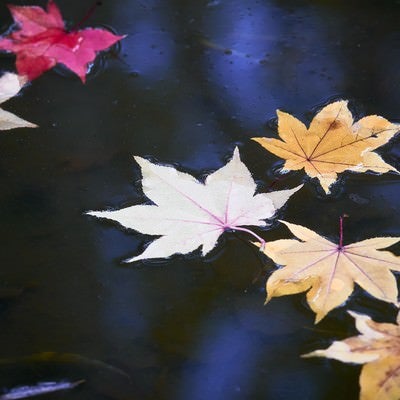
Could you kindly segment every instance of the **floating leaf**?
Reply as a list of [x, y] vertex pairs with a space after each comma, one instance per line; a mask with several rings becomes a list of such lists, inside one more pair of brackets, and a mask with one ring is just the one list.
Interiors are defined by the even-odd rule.
[[[17, 75], [13, 73], [6, 72], [5, 74], [0, 77], [0, 104], [13, 97], [19, 92], [22, 87], [26, 82], [26, 79]], [[13, 114], [2, 109], [0, 109], [0, 130], [8, 130], [21, 127], [38, 127], [34, 124], [20, 118]]]
[[277, 209], [284, 205], [290, 196], [302, 187], [268, 193], [255, 194], [256, 184], [246, 166], [241, 162], [238, 149], [235, 149], [233, 157], [226, 165], [208, 176], [203, 184], [187, 173], [179, 172], [175, 168], [154, 164], [140, 157], [134, 157], [142, 169], [144, 194], [156, 205], [138, 205], [114, 211], [90, 211], [88, 215], [115, 220], [126, 227], [148, 235], [162, 235], [150, 244], [143, 253], [128, 260], [130, 262], [144, 259], [168, 257], [176, 253], [188, 254], [201, 246], [203, 257], [216, 246], [219, 236], [227, 230], [244, 231], [256, 237], [263, 243], [263, 239], [242, 226], [266, 226], [265, 219], [272, 217]]
[[88, 64], [95, 60], [96, 52], [107, 49], [125, 36], [117, 36], [106, 30], [89, 28], [75, 31], [67, 32], [59, 9], [53, 1], [49, 0], [47, 7], [47, 11], [37, 6], [22, 6], [8, 5], [9, 9], [19, 29], [0, 39], [0, 49], [15, 53], [17, 57], [16, 66], [19, 74], [27, 76], [28, 80], [33, 80], [60, 62], [78, 75], [83, 83], [85, 81]]
[[279, 240], [268, 243], [264, 250], [265, 254], [278, 264], [284, 266], [273, 273], [268, 280], [266, 285], [268, 302], [272, 297], [294, 294], [307, 291], [307, 301], [311, 308], [316, 314], [316, 323], [320, 321], [328, 312], [342, 304], [352, 294], [355, 282], [373, 296], [384, 301], [397, 304], [398, 289], [395, 278], [390, 270], [400, 271], [400, 258], [387, 251], [378, 251], [397, 243], [400, 239], [399, 237], [378, 237], [347, 245], [343, 245], [342, 229], [339, 244], [334, 243], [324, 238], [308, 228], [282, 221], [299, 240], [291, 239]]
[[353, 123], [353, 118], [347, 106], [347, 101], [337, 101], [326, 106], [315, 116], [308, 129], [301, 121], [289, 114], [278, 110], [278, 129], [281, 140], [270, 138], [260, 137], [252, 138], [270, 152], [286, 160], [283, 170], [300, 170], [304, 168], [306, 173], [313, 178], [318, 178], [321, 185], [326, 193], [330, 193], [330, 186], [337, 181], [337, 174], [347, 170], [358, 172], [364, 172], [368, 170], [383, 173], [390, 171], [398, 172], [394, 167], [386, 163], [374, 150], [388, 142], [400, 130], [400, 125], [391, 123], [387, 120], [379, 116], [373, 115], [362, 118], [357, 123]]
[[334, 341], [331, 346], [325, 350], [317, 350], [302, 356], [305, 357], [324, 357], [338, 360], [347, 363], [365, 364], [362, 369], [359, 382], [361, 387], [360, 400], [392, 400], [400, 398], [400, 335], [399, 316], [397, 324], [385, 323], [378, 323], [374, 321], [368, 316], [349, 311], [349, 313], [354, 317], [357, 329], [361, 334], [341, 341]]

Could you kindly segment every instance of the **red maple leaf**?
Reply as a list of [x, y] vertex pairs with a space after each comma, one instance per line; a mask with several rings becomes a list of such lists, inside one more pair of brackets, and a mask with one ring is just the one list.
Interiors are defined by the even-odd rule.
[[53, 0], [49, 0], [46, 10], [37, 6], [21, 6], [7, 5], [19, 29], [12, 32], [7, 36], [0, 39], [0, 49], [16, 53], [16, 67], [19, 74], [27, 76], [29, 80], [33, 80], [46, 71], [54, 67], [57, 63], [61, 63], [78, 75], [83, 83], [85, 81], [88, 64], [95, 59], [97, 51], [106, 49], [124, 37], [115, 35], [106, 30], [90, 28], [67, 32], [60, 12]]

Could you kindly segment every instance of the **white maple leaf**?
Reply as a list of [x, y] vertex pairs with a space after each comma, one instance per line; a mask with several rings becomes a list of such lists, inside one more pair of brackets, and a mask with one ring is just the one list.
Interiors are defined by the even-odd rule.
[[[15, 96], [26, 82], [26, 79], [13, 73], [7, 72], [0, 77], [0, 104], [4, 102], [10, 98]], [[21, 127], [37, 127], [37, 125], [24, 120], [13, 114], [0, 108], [0, 130], [8, 130]]]
[[256, 185], [248, 169], [240, 159], [239, 151], [236, 147], [232, 158], [227, 164], [207, 177], [204, 183], [200, 182], [191, 175], [179, 171], [172, 167], [158, 165], [140, 157], [134, 157], [142, 171], [142, 184], [144, 193], [155, 205], [137, 205], [113, 211], [91, 211], [86, 214], [116, 221], [127, 228], [133, 229], [144, 234], [161, 236], [150, 244], [143, 253], [125, 261], [130, 262], [144, 259], [168, 257], [176, 253], [187, 254], [201, 247], [203, 257], [216, 246], [219, 237], [225, 230], [235, 230], [244, 231], [254, 236], [264, 244], [265, 240], [243, 226], [267, 226], [265, 219], [271, 218], [279, 207], [284, 205], [291, 195], [302, 187], [302, 184], [294, 189], [255, 194]]

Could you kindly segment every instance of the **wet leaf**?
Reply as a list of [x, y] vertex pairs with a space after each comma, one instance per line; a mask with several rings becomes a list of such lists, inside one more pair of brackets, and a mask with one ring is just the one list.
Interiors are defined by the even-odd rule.
[[284, 205], [290, 196], [302, 186], [293, 189], [255, 195], [256, 185], [247, 167], [241, 162], [238, 149], [235, 149], [233, 157], [226, 165], [208, 176], [204, 184], [187, 173], [179, 172], [175, 168], [154, 164], [140, 157], [135, 157], [142, 170], [143, 179], [142, 181], [144, 194], [156, 205], [138, 205], [114, 211], [90, 211], [88, 215], [115, 220], [126, 227], [148, 235], [162, 235], [150, 244], [143, 253], [128, 260], [130, 262], [144, 259], [168, 257], [176, 253], [187, 254], [201, 247], [203, 256], [210, 252], [216, 245], [219, 237], [227, 230], [235, 230], [247, 232], [263, 242], [261, 238], [243, 226], [267, 226], [265, 219], [272, 217], [277, 209]]
[[96, 52], [107, 49], [125, 36], [117, 36], [106, 30], [90, 28], [67, 32], [59, 9], [53, 1], [49, 0], [47, 7], [47, 11], [38, 6], [20, 6], [8, 5], [9, 9], [19, 29], [13, 31], [8, 35], [0, 39], [0, 49], [15, 53], [17, 57], [16, 64], [18, 74], [26, 76], [30, 80], [37, 78], [46, 71], [54, 67], [57, 63], [61, 63], [74, 72], [85, 82], [88, 65], [96, 58]]
[[29, 398], [59, 391], [72, 389], [85, 382], [84, 380], [81, 380], [73, 382], [64, 381], [56, 382], [39, 382], [38, 384], [31, 386], [19, 386], [12, 389], [0, 396], [0, 400], [15, 400]]
[[399, 237], [379, 237], [368, 239], [348, 245], [343, 245], [341, 236], [339, 244], [333, 243], [305, 227], [282, 221], [299, 240], [291, 239], [278, 240], [268, 243], [264, 250], [265, 254], [278, 264], [283, 266], [272, 274], [266, 283], [267, 295], [267, 302], [273, 297], [294, 294], [307, 291], [307, 301], [311, 308], [316, 314], [316, 324], [330, 311], [344, 303], [353, 292], [355, 282], [373, 296], [384, 301], [397, 304], [398, 289], [395, 278], [391, 271], [400, 271], [400, 258], [387, 251], [378, 251], [397, 243], [400, 239]]
[[[26, 79], [15, 74], [7, 72], [0, 77], [0, 104], [15, 96], [26, 82]], [[8, 130], [21, 127], [38, 127], [34, 124], [20, 118], [13, 114], [2, 109], [0, 109], [0, 130]]]
[[347, 363], [365, 364], [362, 369], [359, 382], [361, 387], [360, 400], [392, 400], [400, 398], [400, 331], [399, 320], [397, 324], [385, 323], [378, 323], [374, 321], [368, 316], [349, 311], [349, 313], [354, 317], [357, 329], [361, 334], [341, 341], [336, 341], [328, 348], [324, 350], [317, 350], [302, 356], [305, 357], [324, 357], [338, 360]]
[[348, 109], [346, 101], [337, 101], [326, 106], [315, 116], [308, 129], [303, 123], [291, 115], [278, 110], [278, 129], [281, 140], [270, 138], [260, 137], [252, 138], [270, 152], [286, 160], [282, 170], [300, 170], [304, 168], [306, 173], [313, 178], [317, 178], [326, 193], [330, 193], [330, 186], [337, 181], [337, 174], [348, 170], [356, 172], [363, 172], [370, 170], [379, 173], [384, 173], [390, 171], [398, 172], [394, 167], [386, 163], [374, 150], [388, 142], [400, 129], [399, 124], [394, 124], [379, 116], [373, 115], [365, 117], [354, 123], [352, 115]]

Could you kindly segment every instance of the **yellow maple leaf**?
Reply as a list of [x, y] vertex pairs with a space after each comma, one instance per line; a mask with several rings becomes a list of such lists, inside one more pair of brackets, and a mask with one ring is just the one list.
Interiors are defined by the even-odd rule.
[[397, 324], [385, 323], [378, 323], [374, 321], [368, 316], [349, 311], [355, 319], [357, 330], [362, 334], [340, 341], [336, 341], [328, 348], [324, 350], [316, 350], [301, 357], [323, 357], [335, 359], [347, 363], [365, 364], [362, 369], [359, 382], [361, 387], [360, 400], [392, 400], [400, 398], [400, 318], [397, 318]]
[[300, 170], [304, 168], [306, 173], [313, 178], [318, 178], [321, 185], [326, 193], [330, 193], [329, 187], [337, 180], [337, 174], [347, 170], [362, 172], [369, 170], [381, 173], [392, 171], [398, 172], [394, 167], [386, 163], [374, 150], [386, 143], [399, 131], [400, 125], [392, 123], [382, 117], [374, 115], [367, 116], [354, 123], [352, 115], [347, 106], [347, 101], [337, 101], [326, 106], [315, 116], [308, 129], [301, 121], [289, 114], [278, 110], [278, 130], [281, 140], [272, 138], [256, 137], [252, 139], [277, 156], [286, 160], [282, 170]]
[[307, 290], [307, 301], [311, 308], [316, 314], [316, 323], [320, 321], [328, 312], [342, 304], [352, 294], [355, 282], [373, 296], [384, 301], [397, 304], [398, 291], [395, 278], [390, 270], [400, 271], [400, 258], [387, 251], [378, 251], [394, 244], [399, 241], [400, 237], [379, 237], [368, 239], [348, 245], [343, 245], [342, 229], [338, 245], [324, 238], [308, 228], [282, 221], [299, 240], [287, 239], [268, 242], [264, 249], [264, 253], [276, 263], [285, 266], [272, 273], [266, 284], [267, 296], [266, 303], [273, 297], [300, 293]]

